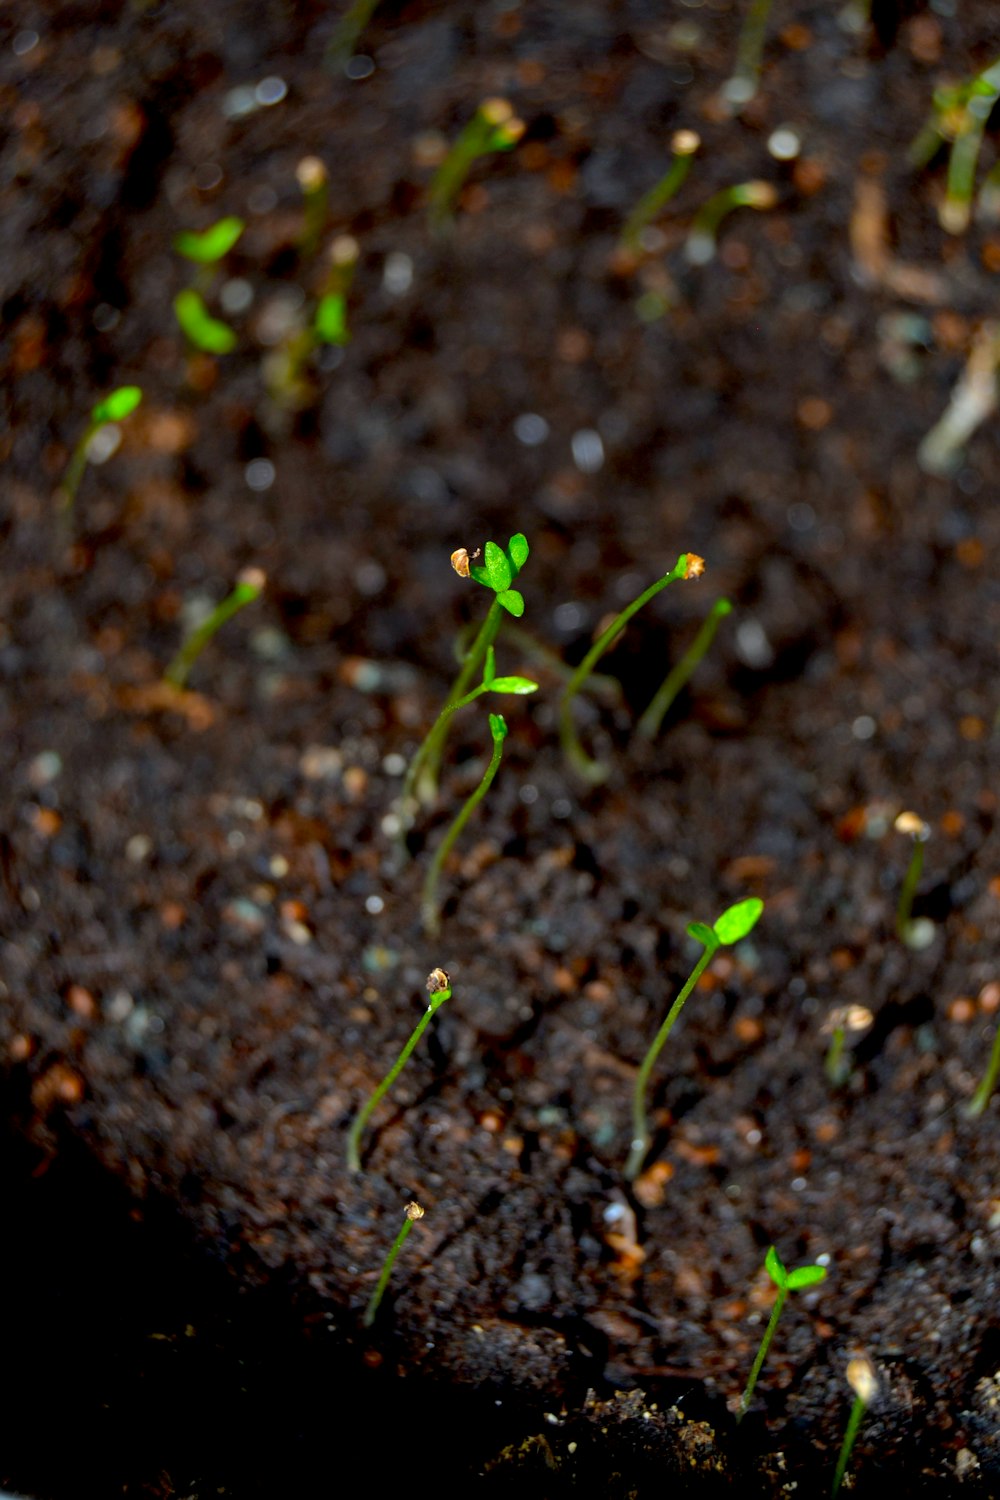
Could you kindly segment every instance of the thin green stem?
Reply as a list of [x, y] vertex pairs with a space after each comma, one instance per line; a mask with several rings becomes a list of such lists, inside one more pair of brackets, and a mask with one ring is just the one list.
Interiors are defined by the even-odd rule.
[[593, 645], [573, 673], [562, 695], [560, 707], [560, 736], [563, 750], [572, 767], [584, 778], [596, 785], [607, 778], [610, 769], [603, 763], [590, 757], [581, 744], [574, 725], [572, 710], [573, 701], [600, 658], [609, 648], [620, 632], [640, 609], [668, 585], [687, 576], [688, 554], [682, 554], [671, 571], [652, 585], [620, 613]]
[[347, 1149], [347, 1163], [350, 1173], [356, 1173], [361, 1169], [360, 1142], [365, 1126], [374, 1111], [393, 1085], [412, 1053], [432, 1017], [452, 993], [450, 986], [431, 992], [428, 1005], [392, 1067], [354, 1119], [348, 1136]]
[[652, 1070], [684, 1004], [720, 945], [716, 938], [711, 944], [707, 944], [704, 951], [668, 1013], [640, 1066], [634, 1085], [632, 1107], [632, 1140], [624, 1172], [626, 1179], [632, 1181], [638, 1176], [649, 1148], [650, 1140], [645, 1104], [647, 1091]]
[[622, 243], [627, 250], [635, 254], [640, 250], [642, 233], [680, 189], [690, 171], [694, 155], [700, 144], [699, 138], [694, 131], [684, 130], [676, 133], [673, 142], [674, 154], [670, 167], [660, 180], [640, 199], [626, 221], [621, 236]]
[[240, 610], [258, 598], [265, 584], [264, 575], [257, 569], [248, 569], [238, 582], [233, 590], [216, 608], [201, 625], [192, 630], [164, 673], [164, 680], [179, 690], [184, 688], [191, 670], [201, 652], [222, 626]]
[[470, 795], [450, 826], [436, 852], [428, 870], [423, 887], [421, 907], [424, 930], [429, 936], [436, 936], [440, 928], [438, 885], [444, 862], [474, 811], [486, 794], [500, 765], [507, 728], [502, 716], [490, 714], [490, 719], [493, 747], [491, 759], [480, 782]]
[[716, 600], [689, 649], [669, 673], [639, 720], [638, 731], [644, 738], [652, 740], [658, 734], [664, 717], [712, 645], [721, 620], [732, 612], [732, 603], [724, 597]]
[[977, 1118], [984, 1112], [1000, 1075], [1000, 1025], [998, 1025], [994, 1038], [989, 1062], [985, 1073], [972, 1099], [967, 1107], [967, 1113], [970, 1118]]
[[834, 1027], [825, 1060], [824, 1067], [828, 1081], [833, 1088], [838, 1088], [845, 1082], [849, 1072], [844, 1055], [844, 1048], [846, 1036], [846, 1028], [842, 1025]]
[[69, 514], [73, 507], [79, 485], [88, 462], [88, 451], [90, 443], [101, 424], [95, 423], [91, 420], [74, 449], [59, 487], [61, 512], [65, 515]]
[[705, 202], [695, 215], [685, 245], [685, 257], [694, 265], [705, 265], [716, 255], [718, 232], [724, 218], [739, 207], [749, 207], [760, 210], [772, 208], [778, 200], [777, 190], [770, 183], [760, 180], [752, 180], [719, 190]]
[[[503, 622], [502, 630], [503, 638], [519, 648], [527, 657], [538, 662], [564, 682], [568, 682], [575, 669], [568, 665], [561, 655], [536, 637], [532, 632], [507, 617]], [[585, 690], [604, 699], [608, 703], [618, 704], [622, 698], [622, 688], [617, 678], [592, 672], [586, 682]]]
[[901, 888], [896, 915], [896, 934], [900, 941], [905, 942], [910, 929], [912, 908], [922, 871], [924, 859], [925, 838], [915, 837], [910, 862]]
[[338, 23], [331, 40], [326, 49], [326, 59], [328, 66], [343, 66], [353, 54], [360, 37], [379, 4], [379, 0], [354, 0]]
[[736, 1418], [739, 1423], [748, 1410], [758, 1378], [768, 1352], [790, 1289], [785, 1286], [778, 1289], [770, 1318], [749, 1375], [740, 1403]]
[[857, 1396], [852, 1407], [836, 1467], [831, 1490], [831, 1500], [836, 1500], [844, 1478], [850, 1457], [859, 1429], [867, 1408], [867, 1403], [862, 1396]]
[[485, 658], [487, 650], [494, 642], [503, 617], [503, 608], [494, 596], [486, 617], [472, 645], [465, 655], [462, 666], [450, 690], [444, 706], [428, 734], [413, 756], [404, 779], [401, 796], [404, 820], [414, 799], [427, 806], [436, 798], [440, 767], [451, 715], [464, 697], [475, 673]]
[[723, 88], [723, 94], [729, 103], [739, 109], [753, 98], [758, 90], [767, 23], [773, 0], [752, 0], [739, 37], [736, 63], [732, 75]]
[[415, 1221], [423, 1216], [424, 1211], [415, 1201], [407, 1205], [403, 1223], [386, 1257], [376, 1286], [368, 1303], [362, 1320], [363, 1328], [371, 1328], [388, 1285], [395, 1261]]

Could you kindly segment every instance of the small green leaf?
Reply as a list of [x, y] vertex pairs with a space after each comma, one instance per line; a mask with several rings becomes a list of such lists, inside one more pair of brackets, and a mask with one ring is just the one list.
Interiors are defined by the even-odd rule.
[[508, 540], [507, 556], [513, 568], [514, 576], [522, 569], [529, 555], [529, 546], [524, 535], [518, 532]]
[[527, 695], [536, 691], [539, 685], [531, 680], [517, 676], [493, 678], [489, 684], [491, 691], [519, 695]]
[[319, 300], [314, 320], [314, 330], [319, 339], [328, 344], [340, 346], [346, 345], [350, 340], [346, 317], [346, 298], [340, 293], [326, 295]]
[[491, 644], [487, 649], [486, 657], [484, 665], [483, 682], [486, 686], [491, 686], [495, 680], [495, 649]]
[[503, 592], [497, 594], [497, 599], [502, 607], [515, 617], [520, 618], [524, 612], [524, 601], [520, 591], [508, 589]]
[[199, 349], [212, 354], [223, 354], [233, 351], [237, 342], [236, 335], [228, 325], [210, 316], [200, 295], [190, 287], [179, 293], [174, 300], [174, 308], [178, 323], [190, 342]]
[[780, 1289], [786, 1289], [788, 1282], [787, 1274], [775, 1247], [771, 1245], [765, 1257], [765, 1268], [773, 1283]]
[[136, 386], [124, 386], [116, 389], [93, 407], [91, 415], [91, 424], [96, 427], [123, 420], [137, 408], [142, 399], [142, 389]]
[[790, 1290], [802, 1289], [819, 1283], [825, 1280], [827, 1272], [824, 1267], [817, 1265], [801, 1266], [793, 1270], [788, 1274], [787, 1285]]
[[714, 925], [715, 932], [721, 944], [732, 944], [744, 939], [757, 923], [763, 911], [763, 902], [758, 898], [748, 898], [727, 909], [716, 921]]
[[469, 573], [472, 578], [485, 587], [490, 587], [489, 577], [486, 568], [482, 565], [470, 561]]
[[511, 582], [512, 573], [510, 564], [501, 548], [495, 542], [487, 541], [485, 548], [485, 565], [489, 586], [499, 595], [508, 589]]
[[220, 260], [232, 249], [242, 234], [245, 226], [242, 219], [234, 216], [223, 218], [202, 233], [183, 231], [175, 237], [173, 244], [176, 251], [186, 258], [200, 264], [211, 264]]
[[494, 714], [490, 713], [489, 719], [491, 734], [495, 745], [504, 741], [508, 733], [508, 728], [502, 715]]
[[688, 924], [686, 930], [688, 935], [700, 942], [706, 947], [714, 947], [718, 945], [718, 939], [714, 930], [705, 924], [696, 921]]

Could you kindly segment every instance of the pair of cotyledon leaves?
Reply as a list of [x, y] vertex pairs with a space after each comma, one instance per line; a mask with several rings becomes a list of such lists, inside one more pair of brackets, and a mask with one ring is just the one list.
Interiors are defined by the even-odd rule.
[[733, 944], [745, 938], [757, 923], [763, 910], [763, 902], [758, 898], [748, 898], [727, 909], [711, 926], [698, 922], [687, 924], [687, 933], [708, 948], [714, 950], [720, 946]]
[[506, 550], [490, 540], [485, 544], [483, 564], [470, 563], [469, 573], [477, 582], [493, 591], [499, 604], [510, 614], [519, 618], [524, 614], [524, 600], [520, 592], [510, 587], [529, 556], [529, 547], [525, 535], [518, 533], [511, 537]]

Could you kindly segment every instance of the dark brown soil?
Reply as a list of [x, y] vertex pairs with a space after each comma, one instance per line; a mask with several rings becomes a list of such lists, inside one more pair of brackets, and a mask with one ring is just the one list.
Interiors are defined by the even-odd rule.
[[[35, 1496], [319, 1493], [359, 1459], [378, 1473], [417, 1461], [442, 1486], [595, 1493], [827, 1494], [851, 1399], [845, 1363], [864, 1350], [881, 1380], [852, 1462], [856, 1493], [1000, 1494], [1000, 1203], [997, 1100], [977, 1122], [965, 1115], [997, 1026], [1000, 857], [996, 792], [1000, 528], [995, 427], [985, 421], [948, 478], [923, 472], [916, 450], [947, 405], [982, 321], [996, 315], [1000, 230], [983, 219], [958, 238], [937, 227], [944, 163], [915, 173], [906, 156], [936, 86], [982, 69], [1000, 52], [1000, 17], [992, 0], [874, 5], [876, 28], [852, 35], [829, 0], [775, 4], [759, 97], [736, 119], [717, 108], [745, 7], [725, 0], [383, 3], [364, 35], [354, 79], [326, 63], [337, 14], [321, 4], [78, 6], [65, 3], [1, 17], [3, 359], [7, 413], [0, 597], [3, 1046], [8, 1116], [8, 1368], [19, 1384], [0, 1480]], [[390, 823], [401, 770], [447, 691], [458, 626], [482, 617], [488, 596], [450, 571], [449, 553], [522, 530], [530, 540], [524, 625], [574, 663], [604, 619], [690, 550], [706, 557], [706, 577], [661, 594], [603, 664], [625, 687], [618, 707], [580, 700], [580, 727], [614, 769], [598, 791], [574, 780], [557, 746], [558, 676], [502, 637], [500, 669], [538, 674], [538, 697], [502, 703], [511, 730], [499, 776], [448, 868], [442, 939], [423, 937], [418, 900], [429, 854], [480, 774], [489, 736], [482, 703], [456, 719], [439, 802], [399, 859]], [[330, 167], [331, 226], [360, 242], [348, 347], [315, 372], [315, 398], [294, 415], [275, 409], [261, 375], [271, 327], [318, 273], [299, 263], [297, 161], [310, 152]], [[234, 355], [187, 356], [170, 305], [186, 278], [171, 237], [226, 214], [248, 219], [225, 270], [253, 290]], [[684, 931], [748, 894], [767, 904], [752, 938], [715, 959], [655, 1071], [652, 1167], [632, 1191], [623, 1179], [634, 1069], [698, 951]], [[528, 124], [521, 146], [474, 169], [450, 235], [428, 231], [426, 132], [453, 137], [482, 98], [501, 94]], [[53, 491], [92, 402], [126, 380], [146, 391], [117, 455], [86, 473], [70, 529], [59, 525]], [[156, 692], [192, 602], [220, 599], [246, 564], [267, 570], [268, 590], [207, 648], [181, 701]], [[624, 215], [666, 167], [677, 127], [696, 126], [704, 146], [651, 254], [637, 267], [615, 253]], [[363, 1175], [345, 1171], [346, 1128], [419, 1017], [427, 971], [448, 968], [455, 992], [367, 1134]], [[630, 735], [635, 719], [720, 592], [737, 608], [653, 747]], [[771, 1305], [763, 1254], [773, 1242], [789, 1265], [824, 1258], [826, 1284], [791, 1299], [747, 1422], [731, 1417]], [[692, 215], [713, 190], [758, 176], [778, 186], [777, 207], [728, 219], [715, 261], [695, 269], [682, 254]], [[910, 843], [891, 826], [904, 807], [932, 825], [915, 913], [934, 923], [931, 945], [912, 952], [893, 933]], [[823, 1073], [830, 1011], [847, 1004], [875, 1013], [841, 1091]], [[409, 1198], [424, 1205], [371, 1336], [360, 1318]], [[234, 117], [234, 91], [277, 76], [285, 98]], [[781, 123], [801, 133], [802, 156], [782, 166], [766, 144]], [[580, 468], [581, 432], [600, 432], [604, 461]], [[516, 435], [526, 412], [548, 423], [535, 447]], [[248, 485], [248, 464], [273, 464], [269, 488]]]

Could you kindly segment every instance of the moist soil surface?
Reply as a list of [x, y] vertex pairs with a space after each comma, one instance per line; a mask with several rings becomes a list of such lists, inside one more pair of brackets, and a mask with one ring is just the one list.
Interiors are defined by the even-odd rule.
[[[879, 1380], [850, 1465], [856, 1493], [1000, 1493], [1000, 1200], [997, 1103], [969, 1118], [999, 1016], [1000, 875], [996, 764], [999, 525], [996, 427], [979, 416], [944, 465], [917, 458], [976, 350], [991, 392], [1000, 230], [985, 211], [960, 235], [940, 228], [946, 155], [915, 169], [907, 155], [940, 84], [972, 77], [1000, 52], [1000, 17], [992, 0], [875, 5], [870, 26], [825, 0], [774, 5], [757, 93], [738, 114], [724, 104], [745, 6], [728, 3], [383, 3], [343, 66], [328, 5], [16, 5], [2, 17], [3, 549], [0, 577], [2, 953], [9, 1372], [15, 1381], [0, 1481], [32, 1496], [320, 1493], [360, 1463], [375, 1483], [405, 1463], [440, 1485], [538, 1493], [827, 1493], [850, 1406], [846, 1362], [864, 1352]], [[536, 677], [536, 696], [478, 701], [455, 717], [436, 800], [398, 848], [400, 774], [447, 694], [461, 632], [483, 618], [490, 596], [449, 568], [450, 552], [526, 533], [524, 632], [500, 634], [497, 669]], [[321, 348], [295, 394], [275, 389], [275, 357], [322, 287], [324, 252], [304, 254], [297, 163], [311, 154], [329, 168], [329, 229], [359, 243], [346, 346]], [[557, 730], [562, 675], [616, 612], [684, 553], [705, 557], [705, 575], [659, 594], [600, 665], [622, 692], [579, 695], [575, 722], [610, 774], [590, 787], [565, 764]], [[715, 956], [659, 1058], [650, 1093], [653, 1145], [637, 1183], [625, 1182], [632, 1084], [646, 1048], [701, 949], [684, 930], [752, 894], [766, 909], [748, 940]], [[204, 293], [237, 334], [221, 358], [187, 350], [171, 300], [193, 277], [171, 240], [230, 213], [247, 227]], [[527, 129], [515, 149], [475, 164], [443, 229], [427, 223], [432, 162], [490, 96], [508, 97]], [[422, 931], [420, 890], [432, 853], [486, 765], [489, 706], [510, 725], [500, 772], [444, 869], [441, 936]], [[88, 468], [69, 516], [55, 491], [93, 402], [126, 381], [145, 391], [111, 458]], [[455, 988], [366, 1132], [362, 1173], [345, 1169], [346, 1131], [423, 1011], [425, 975], [441, 964]], [[196, 611], [223, 598], [244, 566], [266, 570], [266, 592], [218, 634], [178, 694], [160, 681]], [[732, 1416], [773, 1301], [763, 1257], [773, 1243], [788, 1266], [820, 1260], [827, 1281], [790, 1299], [746, 1421]], [[637, 718], [720, 594], [735, 608], [653, 742], [634, 734]], [[703, 139], [686, 184], [631, 258], [618, 244], [626, 213], [669, 166], [672, 132], [685, 126]], [[774, 185], [774, 206], [733, 212], [706, 264], [684, 253], [693, 217], [714, 191], [756, 178]], [[892, 822], [906, 808], [930, 825], [913, 913], [922, 944], [896, 937], [897, 902], [914, 845]], [[844, 1005], [871, 1012], [837, 1088], [824, 1071], [832, 1017]], [[423, 1205], [370, 1333], [361, 1317], [409, 1199]], [[795, 131], [799, 154], [773, 154], [779, 126]]]

